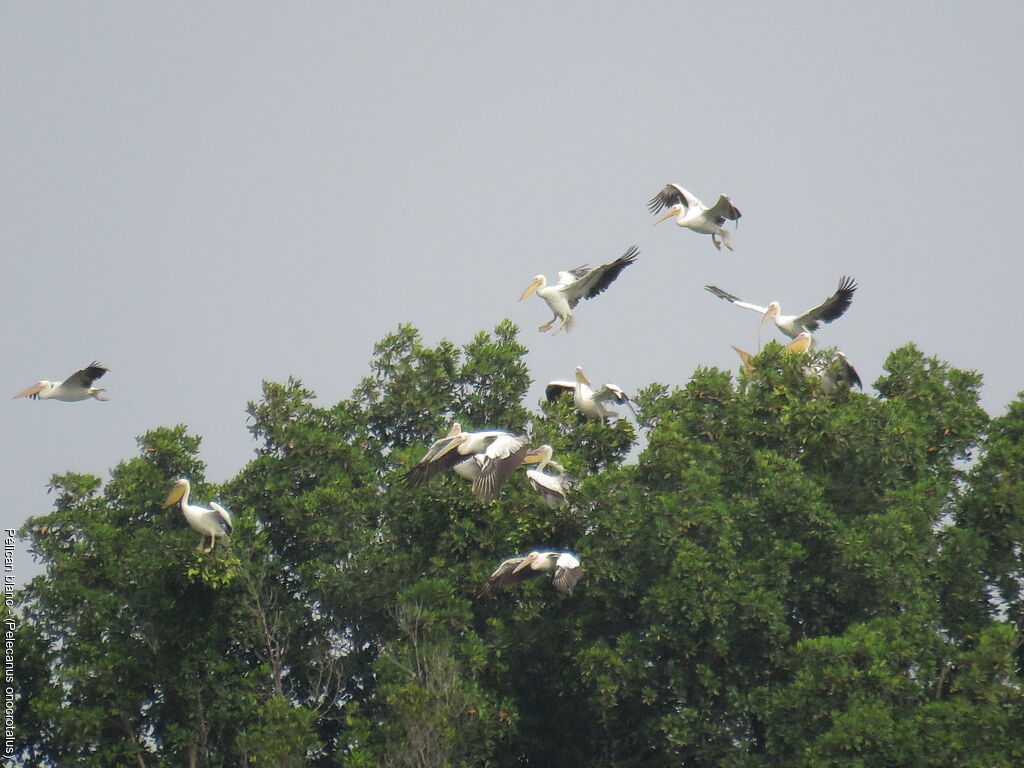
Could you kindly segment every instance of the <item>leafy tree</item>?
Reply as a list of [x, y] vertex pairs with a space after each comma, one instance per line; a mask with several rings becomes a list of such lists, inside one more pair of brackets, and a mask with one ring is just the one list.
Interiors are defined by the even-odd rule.
[[[928, 357], [911, 345], [890, 354], [874, 397], [841, 387], [827, 394], [797, 359], [772, 343], [739, 375], [699, 368], [682, 387], [653, 383], [638, 395], [640, 432], [625, 418], [605, 424], [584, 422], [566, 400], [529, 411], [521, 404], [530, 382], [516, 328], [506, 321], [459, 348], [446, 340], [430, 347], [411, 326], [401, 326], [376, 345], [370, 371], [350, 398], [322, 407], [298, 379], [264, 384], [262, 398], [248, 407], [256, 457], [219, 489], [205, 481], [199, 439], [180, 427], [155, 429], [139, 439], [139, 455], [118, 465], [108, 481], [71, 473], [53, 477], [54, 508], [22, 529], [47, 569], [17, 596], [19, 749], [27, 765], [164, 766], [546, 766], [562, 762], [591, 766], [1018, 765], [1024, 762], [1021, 574], [1024, 400], [993, 421], [977, 406], [981, 377]], [[559, 461], [578, 479], [568, 506], [549, 509], [519, 475], [491, 503], [478, 502], [454, 473], [414, 488], [402, 475], [454, 420], [466, 429], [503, 428], [552, 445]], [[540, 578], [490, 597], [478, 594], [481, 583], [503, 558], [534, 549], [572, 549], [587, 571], [573, 595], [562, 595]], [[197, 499], [224, 498], [237, 521], [231, 540], [204, 555], [177, 510], [159, 506], [175, 477], [189, 475]]]

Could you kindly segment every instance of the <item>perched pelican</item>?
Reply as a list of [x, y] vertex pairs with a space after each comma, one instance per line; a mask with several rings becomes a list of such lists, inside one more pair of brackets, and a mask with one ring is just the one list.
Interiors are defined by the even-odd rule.
[[822, 392], [826, 394], [832, 394], [838, 389], [840, 384], [845, 384], [849, 389], [855, 386], [859, 389], [863, 389], [861, 380], [857, 372], [843, 352], [837, 350], [831, 359], [823, 355], [803, 369], [806, 375], [820, 378], [822, 383]]
[[685, 227], [699, 233], [709, 234], [716, 249], [720, 250], [722, 244], [732, 251], [730, 236], [724, 225], [727, 220], [738, 221], [742, 214], [727, 195], [722, 194], [713, 206], [708, 208], [695, 196], [681, 186], [669, 183], [647, 204], [651, 214], [656, 214], [663, 209], [668, 209], [655, 223], [659, 223], [675, 215], [677, 226]]
[[567, 392], [571, 392], [576, 408], [589, 420], [604, 422], [606, 417], [617, 415], [615, 412], [605, 407], [605, 403], [614, 403], [620, 405], [626, 405], [635, 412], [629, 397], [623, 390], [614, 384], [604, 383], [596, 392], [592, 388], [591, 382], [584, 373], [582, 367], [577, 366], [575, 370], [576, 382], [558, 381], [549, 382], [545, 389], [545, 395], [548, 402], [553, 402]]
[[[216, 537], [231, 535], [233, 528], [231, 518], [227, 510], [216, 502], [210, 502], [210, 508], [189, 504], [190, 484], [189, 480], [181, 478], [175, 484], [164, 503], [164, 508], [180, 502], [180, 507], [189, 525], [196, 531], [202, 534], [203, 538], [197, 548], [206, 553], [211, 552], [215, 545]], [[207, 549], [203, 547], [208, 536], [210, 540], [210, 545]]]
[[[535, 490], [549, 507], [554, 508], [566, 505], [566, 492], [570, 483], [562, 466], [556, 462], [552, 460], [553, 450], [550, 445], [544, 444], [530, 453], [525, 461], [529, 463], [538, 463], [534, 469], [527, 470], [526, 475]], [[557, 476], [546, 474], [543, 470], [549, 465], [558, 472]]]
[[92, 397], [100, 401], [105, 401], [109, 399], [105, 394], [105, 389], [93, 387], [93, 382], [103, 376], [110, 369], [97, 362], [93, 362], [88, 366], [75, 372], [65, 380], [53, 382], [46, 380], [42, 380], [14, 396], [14, 398], [27, 397], [34, 399], [53, 399], [68, 402], [80, 401]]
[[583, 574], [583, 570], [578, 560], [572, 553], [555, 551], [543, 552], [534, 551], [523, 557], [515, 557], [505, 560], [486, 581], [481, 590], [482, 594], [492, 593], [507, 586], [518, 584], [527, 579], [544, 574], [550, 575], [554, 586], [560, 592], [571, 593], [573, 589]]
[[[481, 500], [489, 500], [495, 496], [500, 485], [521, 465], [529, 450], [527, 439], [501, 431], [462, 432], [460, 424], [455, 423], [446, 436], [434, 442], [420, 461], [406, 473], [406, 480], [413, 484], [424, 483], [442, 471], [453, 469], [463, 477], [472, 480], [472, 492]], [[479, 469], [473, 467], [470, 462], [477, 464]], [[460, 469], [463, 463], [470, 465]]]
[[742, 308], [751, 310], [763, 315], [762, 326], [771, 317], [780, 331], [791, 338], [796, 338], [801, 331], [813, 332], [818, 330], [822, 322], [828, 323], [842, 316], [851, 305], [854, 293], [858, 287], [853, 278], [845, 277], [840, 278], [837, 289], [834, 294], [817, 306], [798, 315], [782, 315], [779, 302], [773, 301], [764, 307], [744, 302], [733, 295], [715, 286], [705, 286], [705, 289], [714, 295]]
[[637, 246], [631, 246], [624, 254], [614, 261], [592, 269], [582, 266], [572, 270], [559, 272], [559, 283], [552, 286], [548, 284], [545, 275], [536, 275], [531, 284], [520, 297], [520, 302], [535, 291], [547, 303], [553, 314], [553, 319], [539, 327], [540, 332], [549, 330], [555, 321], [560, 318], [561, 322], [554, 332], [556, 333], [564, 328], [568, 331], [572, 329], [574, 320], [571, 310], [575, 308], [581, 299], [591, 299], [606, 290], [625, 268], [634, 262], [639, 252]]

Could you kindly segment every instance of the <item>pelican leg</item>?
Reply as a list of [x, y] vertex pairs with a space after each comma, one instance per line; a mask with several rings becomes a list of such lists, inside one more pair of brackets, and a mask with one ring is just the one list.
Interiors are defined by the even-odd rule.
[[731, 240], [728, 230], [723, 229], [720, 234], [722, 239], [722, 243], [732, 252], [733, 248], [731, 244]]
[[554, 317], [546, 323], [538, 327], [538, 331], [545, 332], [550, 329], [554, 322], [557, 317]]
[[197, 551], [201, 551], [206, 552], [204, 546], [206, 542], [206, 537], [204, 534], [196, 548]]
[[719, 241], [714, 233], [712, 233], [711, 236], [712, 241], [717, 250], [721, 250], [721, 245]]

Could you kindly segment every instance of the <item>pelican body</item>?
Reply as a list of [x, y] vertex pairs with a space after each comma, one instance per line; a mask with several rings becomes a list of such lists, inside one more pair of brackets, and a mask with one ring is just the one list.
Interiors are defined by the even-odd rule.
[[762, 326], [770, 317], [781, 332], [793, 340], [803, 331], [814, 332], [820, 328], [821, 323], [828, 323], [842, 316], [850, 307], [854, 293], [858, 286], [853, 278], [842, 276], [834, 294], [818, 305], [798, 315], [782, 315], [779, 301], [772, 301], [766, 306], [760, 306], [742, 301], [737, 297], [715, 286], [705, 286], [706, 290], [736, 306], [762, 314]]
[[[231, 518], [227, 510], [216, 502], [210, 502], [210, 508], [189, 504], [190, 484], [188, 479], [182, 478], [177, 481], [163, 504], [165, 508], [178, 502], [186, 520], [192, 529], [202, 534], [202, 539], [197, 548], [206, 553], [212, 552], [217, 536], [225, 537], [231, 534], [233, 529]], [[210, 540], [209, 548], [203, 547], [208, 536]]]
[[92, 386], [95, 381], [103, 376], [109, 369], [97, 362], [93, 362], [88, 366], [75, 372], [62, 381], [41, 380], [14, 396], [14, 398], [26, 397], [43, 400], [51, 399], [67, 402], [74, 402], [92, 398], [101, 401], [107, 401], [106, 390]]
[[577, 366], [575, 370], [575, 382], [559, 381], [549, 382], [544, 390], [547, 401], [551, 403], [567, 392], [571, 392], [575, 406], [588, 420], [604, 422], [607, 417], [617, 415], [616, 412], [606, 407], [605, 403], [614, 403], [620, 405], [627, 405], [632, 411], [633, 407], [627, 394], [615, 384], [605, 383], [596, 391], [592, 389], [592, 384], [581, 367]]
[[537, 329], [543, 332], [549, 330], [556, 320], [561, 321], [554, 333], [564, 329], [569, 332], [575, 323], [572, 311], [582, 299], [591, 299], [604, 292], [626, 267], [634, 262], [640, 251], [636, 246], [632, 246], [624, 254], [614, 261], [592, 269], [583, 266], [570, 270], [559, 272], [559, 282], [555, 285], [549, 285], [544, 275], [536, 275], [530, 285], [520, 296], [520, 302], [534, 292], [547, 303], [553, 314], [552, 319]]
[[534, 551], [525, 556], [510, 558], [501, 563], [484, 584], [481, 591], [485, 594], [495, 592], [505, 587], [518, 584], [528, 579], [543, 575], [550, 576], [552, 585], [561, 592], [570, 594], [584, 573], [578, 559], [570, 552], [549, 551], [545, 552]]
[[412, 484], [420, 484], [426, 482], [439, 473], [451, 469], [463, 477], [472, 481], [472, 492], [479, 500], [486, 501], [495, 497], [500, 486], [523, 462], [530, 449], [525, 438], [502, 431], [463, 432], [460, 424], [456, 422], [446, 436], [434, 442], [420, 461], [406, 473], [406, 480]]
[[659, 217], [655, 224], [674, 217], [677, 225], [699, 233], [710, 235], [714, 245], [719, 251], [723, 243], [729, 250], [733, 250], [729, 232], [723, 227], [728, 220], [738, 221], [742, 214], [727, 195], [722, 194], [713, 206], [707, 207], [697, 197], [677, 184], [669, 183], [649, 201], [648, 208], [653, 215], [667, 208], [665, 213]]

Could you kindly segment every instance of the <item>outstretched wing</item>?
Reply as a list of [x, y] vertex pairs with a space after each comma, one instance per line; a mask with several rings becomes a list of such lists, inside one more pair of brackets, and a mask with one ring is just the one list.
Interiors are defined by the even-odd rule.
[[482, 501], [488, 501], [495, 497], [499, 488], [521, 465], [529, 449], [529, 444], [526, 438], [503, 434], [495, 438], [487, 448], [479, 476], [473, 481], [472, 491], [476, 497]]
[[716, 202], [707, 212], [706, 216], [715, 221], [718, 226], [722, 226], [726, 220], [738, 220], [742, 214], [727, 195], [722, 194]]
[[562, 592], [571, 593], [574, 588], [582, 576], [584, 572], [578, 560], [572, 555], [568, 553], [562, 553], [556, 561], [555, 571], [552, 581], [553, 586], [558, 590]]
[[810, 331], [817, 331], [821, 322], [828, 323], [842, 316], [851, 305], [854, 293], [858, 287], [854, 279], [843, 275], [840, 279], [836, 292], [822, 303], [798, 316], [794, 321], [797, 327], [803, 327]]
[[430, 445], [421, 460], [405, 474], [405, 481], [413, 485], [425, 483], [438, 474], [452, 468], [467, 458], [457, 450], [457, 443], [462, 440], [461, 425], [456, 421], [447, 434]]
[[506, 587], [518, 584], [532, 577], [536, 576], [540, 573], [529, 568], [521, 570], [517, 573], [513, 573], [516, 567], [525, 560], [525, 556], [520, 556], [507, 559], [501, 563], [482, 586], [479, 594], [490, 594]]
[[662, 210], [670, 208], [674, 205], [681, 204], [687, 208], [701, 205], [699, 199], [680, 186], [672, 183], [669, 183], [656, 195], [648, 202], [648, 209], [654, 215]]
[[102, 377], [109, 369], [103, 365], [95, 361], [88, 366], [75, 372], [66, 379], [63, 384], [70, 387], [80, 387], [84, 389], [90, 388], [94, 381]]
[[639, 251], [638, 247], [633, 245], [625, 253], [613, 262], [599, 266], [591, 270], [582, 277], [566, 287], [565, 294], [570, 305], [573, 309], [581, 298], [593, 298], [605, 291], [624, 269], [635, 261]]
[[763, 314], [767, 311], [767, 308], [742, 301], [737, 297], [715, 286], [707, 285], [705, 289], [714, 295], [731, 303], [736, 306], [754, 311]]
[[554, 402], [567, 393], [572, 395], [576, 388], [575, 382], [561, 381], [553, 381], [548, 383], [545, 389], [545, 397], [548, 402]]

